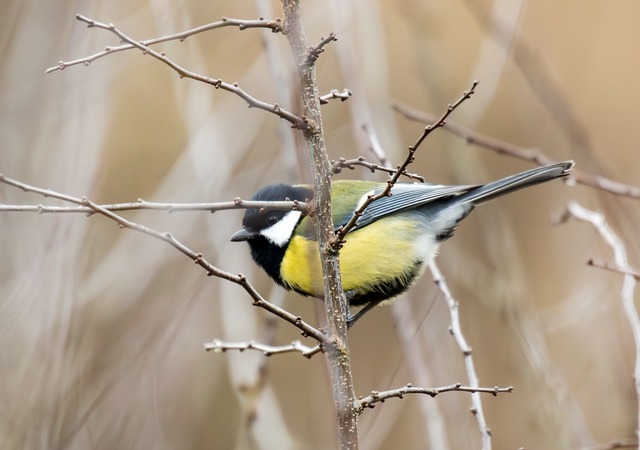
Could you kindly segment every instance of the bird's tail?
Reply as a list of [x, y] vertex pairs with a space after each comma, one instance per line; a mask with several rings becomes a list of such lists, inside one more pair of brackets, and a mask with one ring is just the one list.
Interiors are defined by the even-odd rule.
[[479, 187], [457, 197], [455, 203], [471, 203], [475, 205], [481, 204], [494, 198], [520, 189], [566, 176], [570, 174], [574, 165], [572, 160], [536, 168], [495, 181]]

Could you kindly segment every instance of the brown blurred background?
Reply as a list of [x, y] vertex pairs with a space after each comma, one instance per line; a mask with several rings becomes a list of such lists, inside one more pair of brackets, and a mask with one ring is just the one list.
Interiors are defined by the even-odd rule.
[[[322, 356], [309, 361], [295, 354], [266, 358], [256, 352], [204, 353], [202, 344], [214, 338], [284, 344], [300, 337], [288, 324], [270, 324], [267, 313], [255, 309], [241, 287], [210, 277], [167, 244], [119, 227], [99, 216], [0, 213], [0, 412], [0, 447], [10, 449], [246, 449], [314, 449], [335, 447], [333, 408]], [[477, 79], [478, 92], [454, 114], [453, 120], [516, 145], [541, 150], [556, 160], [575, 159], [579, 169], [630, 184], [640, 185], [637, 130], [640, 113], [640, 4], [636, 1], [364, 1], [304, 2], [304, 19], [310, 44], [333, 31], [338, 36], [318, 61], [320, 90], [349, 88], [355, 95], [347, 102], [334, 101], [322, 110], [330, 157], [370, 155], [361, 125], [374, 129], [391, 159], [398, 162], [423, 128], [391, 110], [398, 101], [438, 115]], [[87, 28], [73, 18], [77, 12], [114, 24], [139, 40], [169, 34], [228, 17], [248, 18], [281, 16], [278, 2], [4, 0], [0, 5], [0, 171], [11, 178], [102, 202], [145, 200], [169, 202], [210, 202], [250, 196], [256, 188], [273, 181], [309, 181], [306, 151], [286, 122], [247, 106], [235, 96], [176, 76], [168, 67], [134, 50], [45, 75], [47, 67], [91, 54], [118, 42], [108, 31]], [[632, 377], [636, 351], [620, 297], [622, 276], [586, 266], [588, 258], [613, 259], [611, 252], [589, 225], [574, 221], [554, 227], [550, 220], [572, 199], [603, 213], [627, 245], [631, 265], [639, 266], [640, 201], [557, 182], [515, 194], [478, 209], [441, 249], [439, 264], [461, 306], [462, 326], [473, 351], [481, 386], [515, 386], [513, 394], [482, 398], [495, 449], [576, 449], [634, 436], [638, 405]], [[356, 390], [361, 395], [406, 384], [438, 386], [467, 381], [462, 355], [449, 334], [448, 309], [427, 273], [396, 308], [378, 308], [350, 332]], [[292, 64], [285, 37], [260, 30], [223, 29], [155, 46], [188, 69], [239, 84], [260, 99], [295, 109], [290, 85]], [[481, 448], [467, 393], [448, 393], [435, 398], [417, 396], [388, 402], [364, 413], [360, 422], [362, 448]], [[245, 246], [227, 240], [238, 227], [242, 211], [215, 213], [128, 213], [127, 218], [173, 234], [223, 270], [245, 273], [267, 296], [315, 322], [319, 302], [285, 294], [253, 266]], [[493, 154], [439, 130], [423, 145], [413, 169], [435, 183], [481, 183], [532, 167], [531, 163]], [[59, 202], [0, 185], [0, 203], [31, 204]], [[358, 170], [344, 177], [384, 179], [384, 175]], [[395, 319], [407, 313], [399, 328], [407, 335], [398, 335]]]

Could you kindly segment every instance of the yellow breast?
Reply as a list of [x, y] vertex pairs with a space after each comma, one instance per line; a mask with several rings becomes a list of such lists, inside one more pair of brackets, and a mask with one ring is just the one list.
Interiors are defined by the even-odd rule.
[[[374, 226], [368, 226], [348, 234], [345, 244], [340, 252], [340, 264], [344, 291], [375, 289], [375, 284], [384, 282], [390, 279], [406, 277], [408, 272], [414, 268], [417, 261], [431, 260], [437, 244], [425, 236], [419, 224], [405, 218], [397, 217], [378, 220]], [[296, 235], [291, 241], [281, 265], [281, 277], [291, 288], [318, 297], [323, 297], [322, 276], [317, 242], [308, 240]]]

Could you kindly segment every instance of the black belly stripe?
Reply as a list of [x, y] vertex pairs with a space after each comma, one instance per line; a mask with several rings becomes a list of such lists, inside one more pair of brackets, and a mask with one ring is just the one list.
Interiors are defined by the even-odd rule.
[[415, 261], [403, 275], [402, 277], [395, 277], [390, 279], [368, 287], [365, 289], [360, 289], [349, 291], [348, 295], [351, 305], [361, 305], [373, 302], [378, 303], [396, 296], [407, 290], [412, 284], [415, 279], [420, 273], [423, 265], [423, 261]]

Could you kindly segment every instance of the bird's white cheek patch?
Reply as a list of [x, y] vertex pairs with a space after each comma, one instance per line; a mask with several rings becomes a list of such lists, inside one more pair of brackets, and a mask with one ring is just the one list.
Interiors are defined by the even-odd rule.
[[275, 245], [281, 247], [288, 243], [293, 233], [294, 229], [297, 224], [301, 214], [301, 211], [290, 211], [282, 219], [273, 225], [260, 231], [260, 234]]

